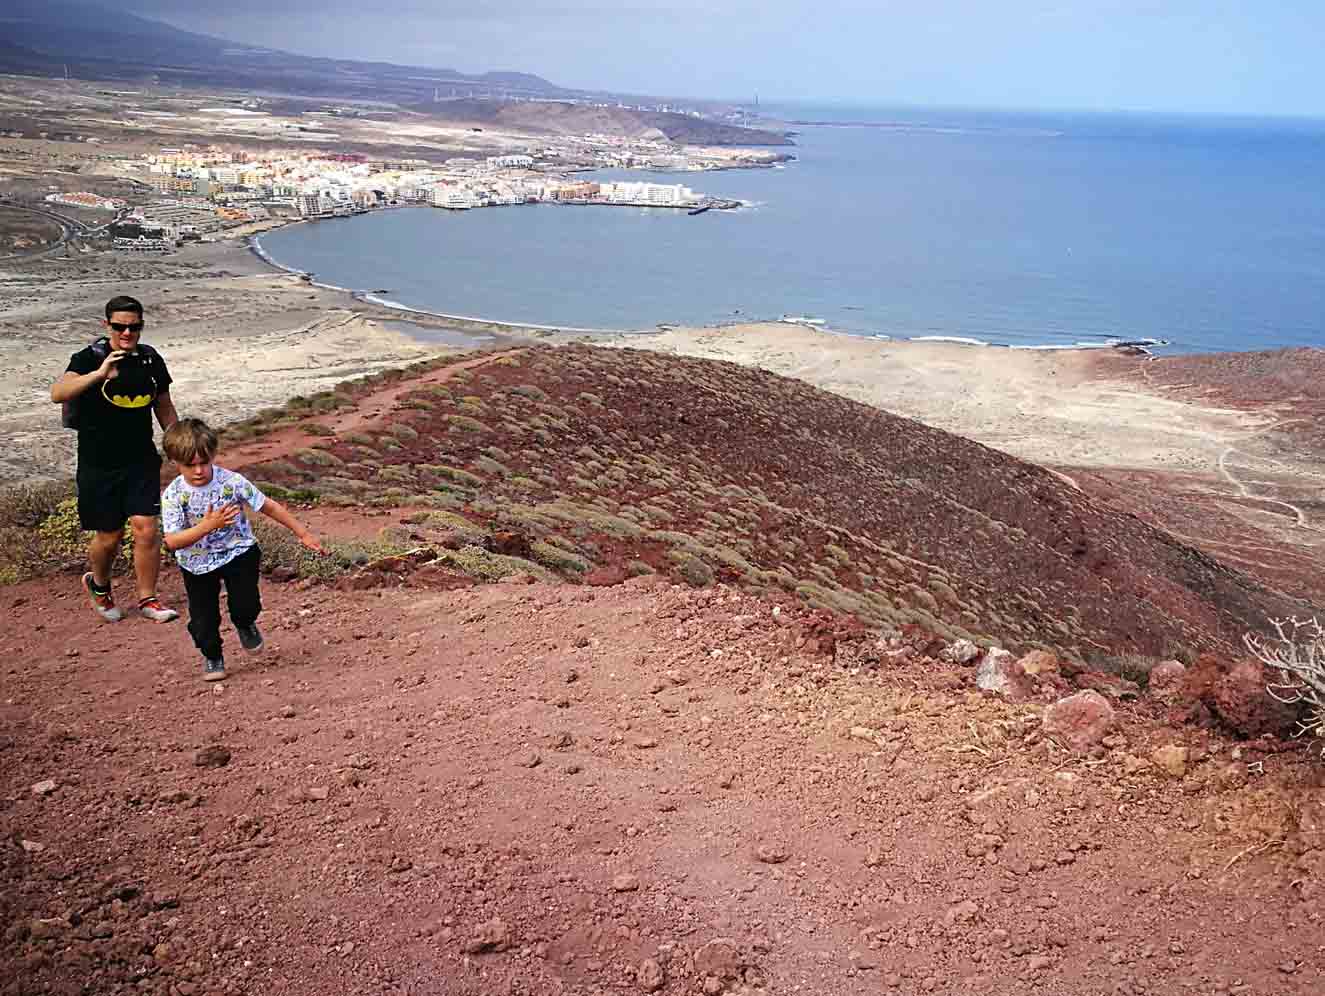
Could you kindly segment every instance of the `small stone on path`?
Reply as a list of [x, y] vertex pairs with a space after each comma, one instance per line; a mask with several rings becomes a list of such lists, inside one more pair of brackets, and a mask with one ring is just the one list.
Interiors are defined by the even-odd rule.
[[789, 850], [785, 846], [774, 844], [761, 844], [756, 849], [755, 856], [760, 863], [771, 864], [780, 864], [786, 862], [790, 856]]
[[195, 766], [207, 768], [218, 768], [226, 766], [231, 759], [231, 752], [225, 747], [221, 745], [212, 745], [199, 750], [195, 753], [194, 760]]

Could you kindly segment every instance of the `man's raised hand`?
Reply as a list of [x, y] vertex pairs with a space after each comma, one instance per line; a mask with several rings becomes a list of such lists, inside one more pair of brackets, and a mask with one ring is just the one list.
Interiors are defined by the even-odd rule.
[[126, 351], [122, 350], [114, 350], [107, 355], [97, 372], [103, 381], [113, 379], [118, 375], [118, 367], [115, 365], [127, 355]]

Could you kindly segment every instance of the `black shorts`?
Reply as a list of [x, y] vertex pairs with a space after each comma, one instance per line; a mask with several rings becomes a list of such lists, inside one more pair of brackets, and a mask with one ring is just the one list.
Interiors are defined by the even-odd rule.
[[155, 459], [124, 467], [111, 468], [79, 465], [76, 478], [79, 518], [82, 529], [100, 532], [117, 532], [124, 528], [127, 519], [133, 516], [159, 516], [161, 507], [160, 460]]

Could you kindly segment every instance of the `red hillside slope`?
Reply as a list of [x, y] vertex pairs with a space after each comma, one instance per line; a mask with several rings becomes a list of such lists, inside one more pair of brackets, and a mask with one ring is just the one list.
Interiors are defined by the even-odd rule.
[[[310, 445], [244, 468], [262, 482], [345, 504], [380, 503], [417, 506], [415, 541], [451, 549], [456, 563], [491, 531], [510, 532], [513, 551], [563, 576], [603, 581], [656, 569], [699, 586], [724, 579], [749, 588], [795, 591], [812, 604], [853, 612], [866, 623], [919, 623], [947, 637], [990, 638], [1018, 648], [1041, 645], [1078, 655], [1133, 652], [1155, 655], [1233, 646], [1266, 616], [1310, 609], [1070, 486], [1053, 474], [978, 444], [763, 371], [644, 352], [575, 347], [518, 351], [437, 382], [397, 387], [386, 405], [320, 418]], [[345, 388], [363, 395], [371, 384]]]

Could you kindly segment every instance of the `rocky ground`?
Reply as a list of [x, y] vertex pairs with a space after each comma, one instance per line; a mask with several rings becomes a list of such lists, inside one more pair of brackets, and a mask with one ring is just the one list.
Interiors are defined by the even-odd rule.
[[881, 639], [789, 601], [757, 600], [725, 588], [691, 591], [648, 577], [605, 588], [507, 582], [443, 592], [404, 586], [340, 592], [293, 583], [267, 586], [266, 652], [243, 660], [232, 648], [230, 679], [206, 686], [180, 624], [100, 623], [82, 604], [72, 577], [8, 588], [4, 608], [30, 623], [4, 635], [0, 992], [17, 993], [683, 993], [1316, 993], [1325, 979], [1320, 883], [1325, 869], [1325, 793], [1317, 766], [1276, 740], [1234, 741], [1213, 724], [1238, 714], [1256, 679], [1169, 668], [1140, 699], [1120, 680], [1074, 673], [1043, 652], [1021, 660], [934, 642], [914, 631]]
[[[1021, 538], [1015, 548], [971, 559], [976, 533], [938, 558], [955, 584], [971, 564], [1016, 564], [1026, 585], [1063, 558], [1041, 534], [1047, 508], [1070, 507], [1154, 591], [1176, 545], [1030, 465], [766, 374], [606, 350], [520, 350], [441, 360], [308, 398], [230, 430], [226, 451], [240, 468], [267, 471], [323, 500], [300, 514], [333, 544], [384, 537], [419, 544], [318, 583], [285, 565], [265, 584], [267, 649], [245, 657], [229, 636], [229, 678], [206, 685], [183, 624], [101, 623], [84, 604], [73, 572], [0, 589], [11, 624], [0, 639], [0, 993], [300, 994], [917, 993], [1307, 994], [1325, 982], [1325, 767], [1303, 742], [1284, 739], [1296, 717], [1264, 695], [1266, 675], [1229, 648], [1184, 663], [1030, 648], [1016, 633], [1040, 616], [1009, 603], [978, 642], [934, 635], [911, 610], [874, 624], [808, 604], [737, 553], [698, 542], [732, 542], [761, 564], [770, 531], [802, 568], [829, 548], [814, 523], [831, 516], [839, 550], [814, 575], [869, 559], [876, 592], [916, 567], [927, 537], [961, 530], [932, 520], [941, 503], [913, 499], [911, 520], [835, 481], [898, 495], [938, 488], [973, 503]], [[1133, 626], [1102, 617], [1095, 634], [1114, 653], [1131, 644]], [[767, 491], [788, 505], [744, 524], [735, 511]], [[884, 558], [863, 541], [878, 530], [912, 552]], [[989, 481], [1007, 479], [1006, 494], [1037, 493], [1053, 502], [993, 501]], [[1126, 595], [1112, 582], [1090, 597], [1104, 613]], [[1229, 578], [1219, 565], [1182, 554], [1191, 570]], [[178, 574], [166, 571], [162, 595], [182, 604]], [[715, 500], [695, 535], [698, 494]]]

